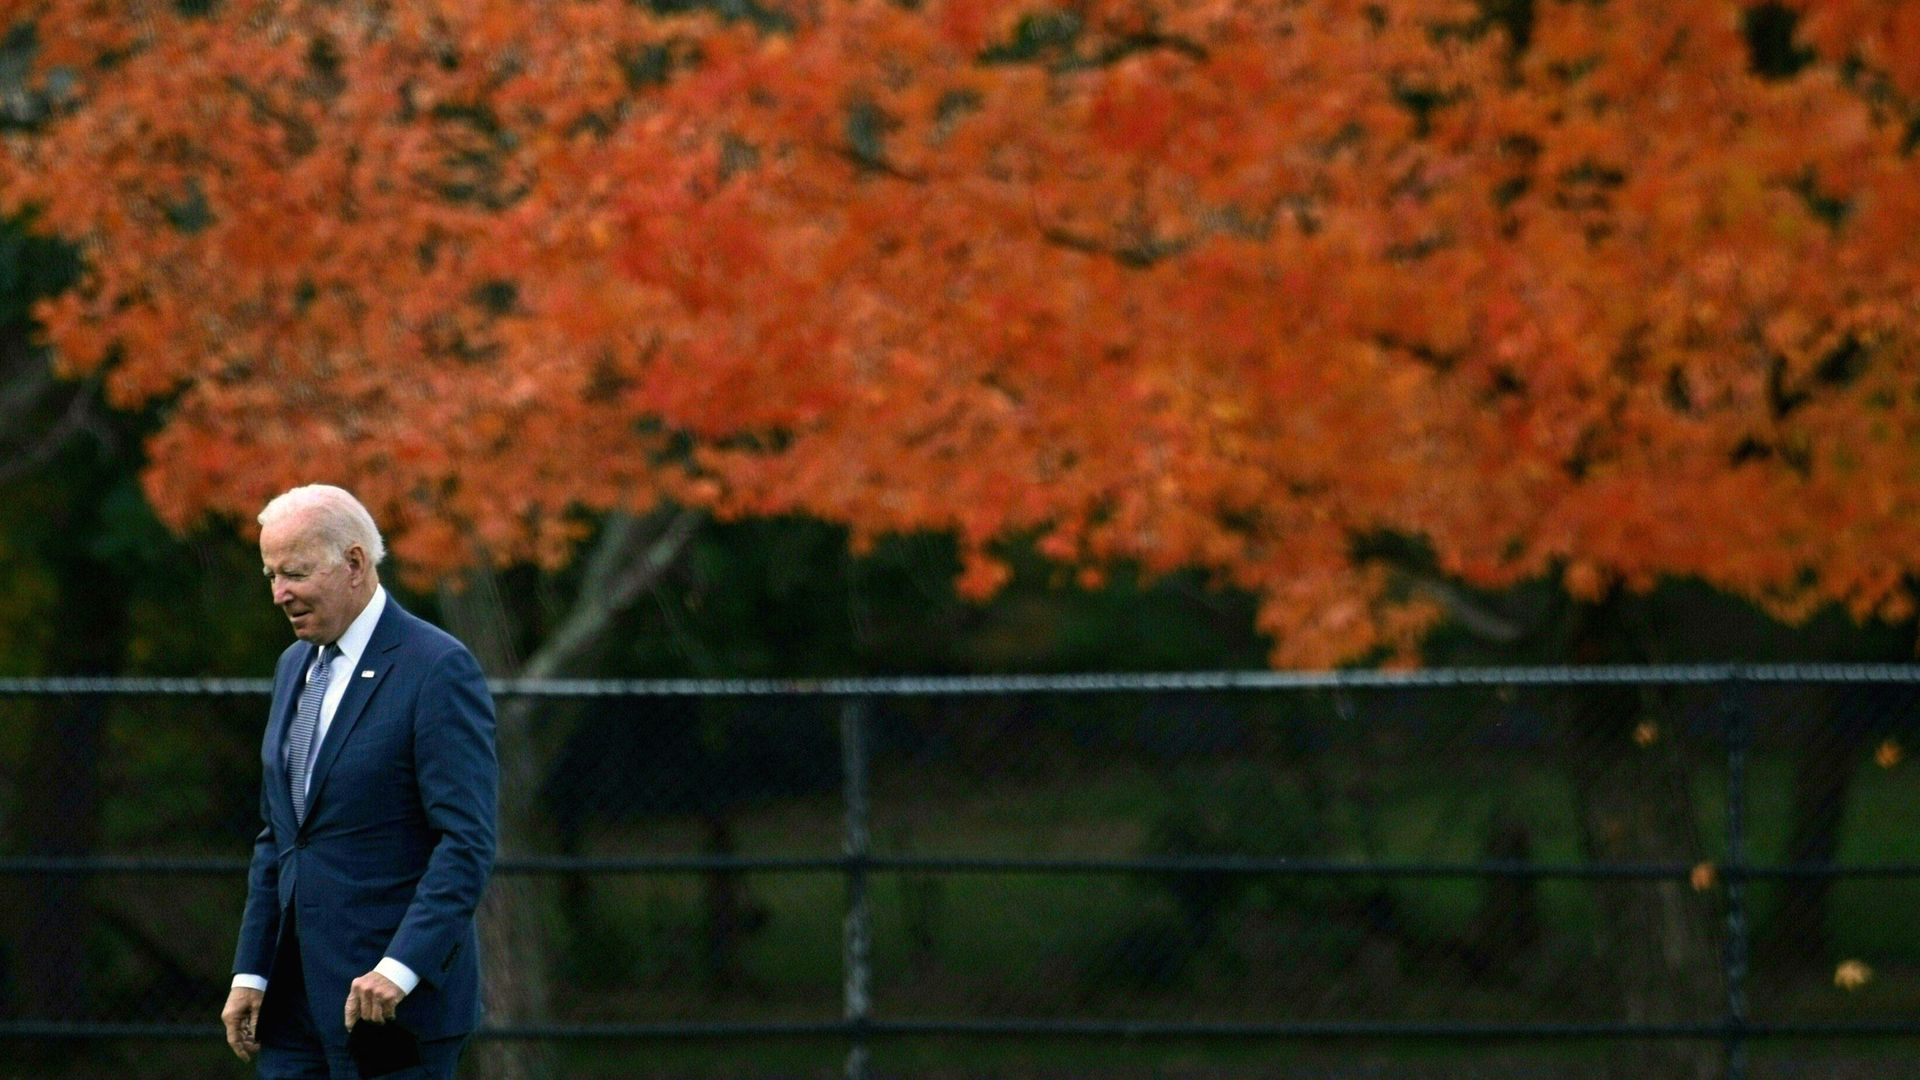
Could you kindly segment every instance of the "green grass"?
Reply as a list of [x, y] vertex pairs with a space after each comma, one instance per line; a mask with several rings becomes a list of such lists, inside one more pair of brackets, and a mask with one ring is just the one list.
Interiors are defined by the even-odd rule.
[[[1597, 890], [1631, 885], [1545, 880], [1534, 890], [1546, 938], [1536, 979], [1481, 986], [1444, 958], [1483, 906], [1487, 884], [1474, 878], [1388, 881], [1407, 938], [1397, 955], [1371, 957], [1373, 983], [1355, 973], [1355, 932], [1334, 924], [1314, 906], [1348, 903], [1375, 887], [1375, 880], [1257, 884], [1232, 916], [1235, 947], [1200, 949], [1165, 985], [1104, 985], [1103, 949], [1180, 932], [1180, 912], [1167, 889], [1134, 875], [875, 872], [870, 881], [877, 1008], [903, 1016], [1113, 1015], [1231, 1019], [1238, 1016], [1337, 1015], [1357, 1007], [1412, 1017], [1602, 1018], [1578, 994], [1592, 972]], [[1182, 805], [1214, 814], [1223, 792], [1299, 805], [1301, 778], [1285, 770], [1218, 758], [1156, 773], [1126, 762], [974, 785], [882, 767], [874, 783], [872, 833], [877, 851], [921, 854], [1122, 857], [1144, 851], [1156, 821]], [[1446, 761], [1408, 751], [1383, 760], [1342, 756], [1319, 778], [1322, 851], [1289, 850], [1300, 837], [1283, 815], [1246, 814], [1254, 829], [1271, 827], [1274, 854], [1322, 855], [1347, 861], [1470, 862], [1481, 858], [1488, 822], [1501, 815], [1527, 823], [1536, 862], [1582, 862], [1574, 798], [1555, 762], [1521, 752]], [[747, 874], [748, 891], [770, 918], [741, 954], [752, 985], [742, 993], [702, 1001], [646, 989], [699, 983], [703, 884], [697, 877], [631, 879], [594, 890], [602, 920], [635, 929], [622, 944], [634, 959], [614, 977], [640, 986], [618, 1002], [627, 1016], [672, 1010], [701, 1016], [816, 1017], [838, 999], [845, 890], [838, 873]], [[1920, 903], [1920, 883], [1877, 880], [1837, 885], [1831, 901], [1836, 945], [1881, 973], [1867, 990], [1847, 995], [1816, 970], [1776, 1000], [1837, 1016], [1895, 1016], [1911, 999], [1909, 969], [1920, 954], [1920, 935], [1903, 915]], [[1866, 862], [1902, 859], [1920, 824], [1912, 770], [1868, 767], [1857, 780], [1845, 857]], [[834, 798], [815, 797], [762, 805], [737, 816], [734, 835], [744, 854], [837, 851], [843, 814]], [[1748, 790], [1749, 849], [1756, 858], [1778, 858], [1790, 808], [1791, 760], [1774, 756], [1753, 762]], [[1700, 852], [1712, 862], [1725, 858], [1724, 778], [1709, 755], [1692, 779]], [[601, 833], [595, 851], [699, 851], [704, 826], [682, 820]], [[1774, 902], [1770, 889], [1750, 889], [1758, 922]], [[1316, 997], [1275, 1007], [1269, 994]]]
[[[1536, 895], [1549, 942], [1528, 982], [1480, 984], [1422, 953], [1460, 935], [1481, 905], [1486, 887], [1477, 880], [1405, 880], [1389, 884], [1415, 942], [1402, 956], [1358, 960], [1308, 914], [1289, 923], [1267, 915], [1237, 924], [1238, 956], [1202, 951], [1184, 974], [1158, 987], [1116, 981], [1094, 961], [1127, 932], [1177, 927], [1180, 914], [1166, 891], [1134, 875], [873, 872], [869, 880], [876, 1014], [894, 1018], [1094, 1016], [1179, 1021], [1350, 1016], [1534, 1020], [1614, 1018], [1568, 991], [1594, 976], [1595, 885], [1578, 881], [1542, 881]], [[744, 893], [769, 919], [741, 950], [746, 983], [723, 993], [707, 984], [700, 942], [706, 892], [700, 875], [603, 877], [590, 890], [604, 936], [584, 949], [602, 965], [584, 1020], [829, 1020], [838, 1017], [846, 886], [838, 872], [741, 874]], [[973, 785], [882, 768], [873, 787], [873, 847], [887, 853], [1096, 857], [1137, 855], [1150, 843], [1153, 823], [1185, 800], [1210, 805], [1254, 776], [1285, 803], [1296, 781], [1279, 772], [1264, 779], [1245, 762], [1219, 761], [1154, 774], [1127, 762]], [[1342, 1068], [1395, 1079], [1500, 1074], [1500, 1068], [1597, 1078], [1619, 1047], [1604, 1043], [1286, 1042], [1018, 1038], [881, 1038], [871, 1046], [875, 1071], [926, 1078], [983, 1076], [1295, 1076]], [[1578, 822], [1568, 785], [1552, 762], [1519, 754], [1460, 763], [1407, 755], [1383, 763], [1351, 758], [1325, 777], [1327, 857], [1356, 861], [1476, 861], [1496, 813], [1527, 822], [1538, 862], [1581, 862]], [[1920, 1011], [1915, 931], [1905, 918], [1920, 890], [1903, 882], [1871, 881], [1840, 885], [1831, 898], [1837, 941], [1875, 967], [1876, 979], [1853, 993], [1835, 988], [1824, 970], [1755, 984], [1756, 1015], [1832, 1020], [1911, 1016]], [[847, 1047], [840, 1039], [776, 1038], [723, 1044], [707, 1040], [569, 1044], [558, 1049], [568, 1077], [840, 1076]], [[1911, 770], [1869, 770], [1860, 775], [1845, 838], [1849, 860], [1901, 860], [1920, 823]], [[844, 820], [837, 799], [817, 796], [749, 807], [732, 822], [741, 854], [837, 854]], [[1750, 846], [1758, 858], [1777, 858], [1790, 809], [1791, 761], [1756, 760], [1749, 789]], [[708, 829], [701, 821], [677, 820], [605, 830], [592, 838], [593, 853], [700, 852]], [[1754, 1047], [1755, 1061], [1832, 1059], [1834, 1079], [1871, 1076], [1871, 1061], [1905, 1059], [1912, 1045], [1896, 1041], [1884, 1047]], [[1710, 767], [1693, 778], [1699, 836], [1709, 856], [1724, 856], [1724, 783]], [[1249, 897], [1284, 914], [1289, 895], [1316, 903], [1362, 882]], [[1299, 839], [1283, 822], [1271, 822], [1275, 843]], [[1753, 899], [1763, 914], [1771, 896], [1757, 888]]]

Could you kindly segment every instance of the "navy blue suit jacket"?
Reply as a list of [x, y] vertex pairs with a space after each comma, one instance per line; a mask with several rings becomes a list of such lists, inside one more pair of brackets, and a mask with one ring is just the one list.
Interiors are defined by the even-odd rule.
[[348, 684], [311, 770], [306, 821], [296, 828], [285, 762], [286, 737], [305, 673], [317, 654], [315, 645], [296, 641], [279, 659], [263, 748], [262, 829], [255, 842], [234, 971], [265, 975], [273, 994], [272, 966], [289, 906], [297, 915], [297, 937], [307, 997], [326, 1042], [345, 1044], [342, 1014], [350, 983], [388, 955], [408, 966], [422, 981], [399, 1005], [397, 1020], [426, 1040], [471, 1032], [479, 1021], [481, 1005], [475, 913], [495, 855], [498, 772], [492, 703], [482, 673], [469, 651], [452, 636], [403, 610], [391, 596], [354, 670], [334, 669]]

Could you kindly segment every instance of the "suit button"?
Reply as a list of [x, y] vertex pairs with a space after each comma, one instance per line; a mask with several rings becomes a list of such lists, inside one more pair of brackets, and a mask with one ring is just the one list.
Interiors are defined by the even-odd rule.
[[296, 840], [296, 848], [303, 849], [308, 848], [308, 840], [304, 836]]

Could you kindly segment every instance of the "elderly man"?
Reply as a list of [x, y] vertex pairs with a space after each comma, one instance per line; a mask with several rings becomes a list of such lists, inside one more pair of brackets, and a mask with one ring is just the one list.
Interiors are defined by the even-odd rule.
[[279, 659], [263, 746], [262, 829], [256, 838], [231, 992], [222, 1016], [230, 1046], [265, 1078], [352, 1078], [403, 1070], [408, 1077], [452, 1077], [463, 1044], [478, 1022], [481, 1000], [474, 918], [495, 852], [497, 772], [492, 706], [482, 674], [470, 652], [453, 637], [403, 610], [378, 583], [384, 544], [370, 514], [351, 494], [337, 487], [314, 485], [290, 490], [268, 503], [258, 517], [264, 573], [298, 640]]

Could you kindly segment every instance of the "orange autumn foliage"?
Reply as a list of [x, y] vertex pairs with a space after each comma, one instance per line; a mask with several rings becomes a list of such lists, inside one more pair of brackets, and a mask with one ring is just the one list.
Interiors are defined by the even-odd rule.
[[90, 276], [40, 313], [66, 372], [102, 374], [117, 403], [163, 405], [147, 489], [169, 520], [240, 514], [299, 477], [345, 478], [395, 527], [394, 550], [424, 574], [478, 559], [564, 561], [588, 512], [681, 500], [731, 515], [800, 512], [847, 523], [859, 544], [891, 531], [952, 530], [963, 544], [963, 589], [985, 595], [1005, 579], [992, 545], [1016, 534], [1090, 575], [1120, 560], [1158, 571], [1197, 565], [1258, 594], [1280, 665], [1407, 656], [1439, 611], [1355, 539], [1391, 532], [1424, 540], [1444, 574], [1486, 588], [1553, 573], [1581, 597], [1692, 575], [1794, 616], [1837, 600], [1863, 618], [1911, 615], [1920, 544], [1920, 179], [1909, 127], [1920, 112], [1920, 22], [1884, 0], [1797, 0], [1796, 71], [1756, 69], [1742, 3], [1538, 0], [1528, 20], [1498, 19], [1463, 0], [949, 0], [768, 3], [758, 21], [654, 15], [629, 2], [225, 0], [201, 16], [81, 0], [9, 4], [38, 30], [40, 71], [72, 82], [55, 121], [9, 138], [0, 199], [83, 246]]

